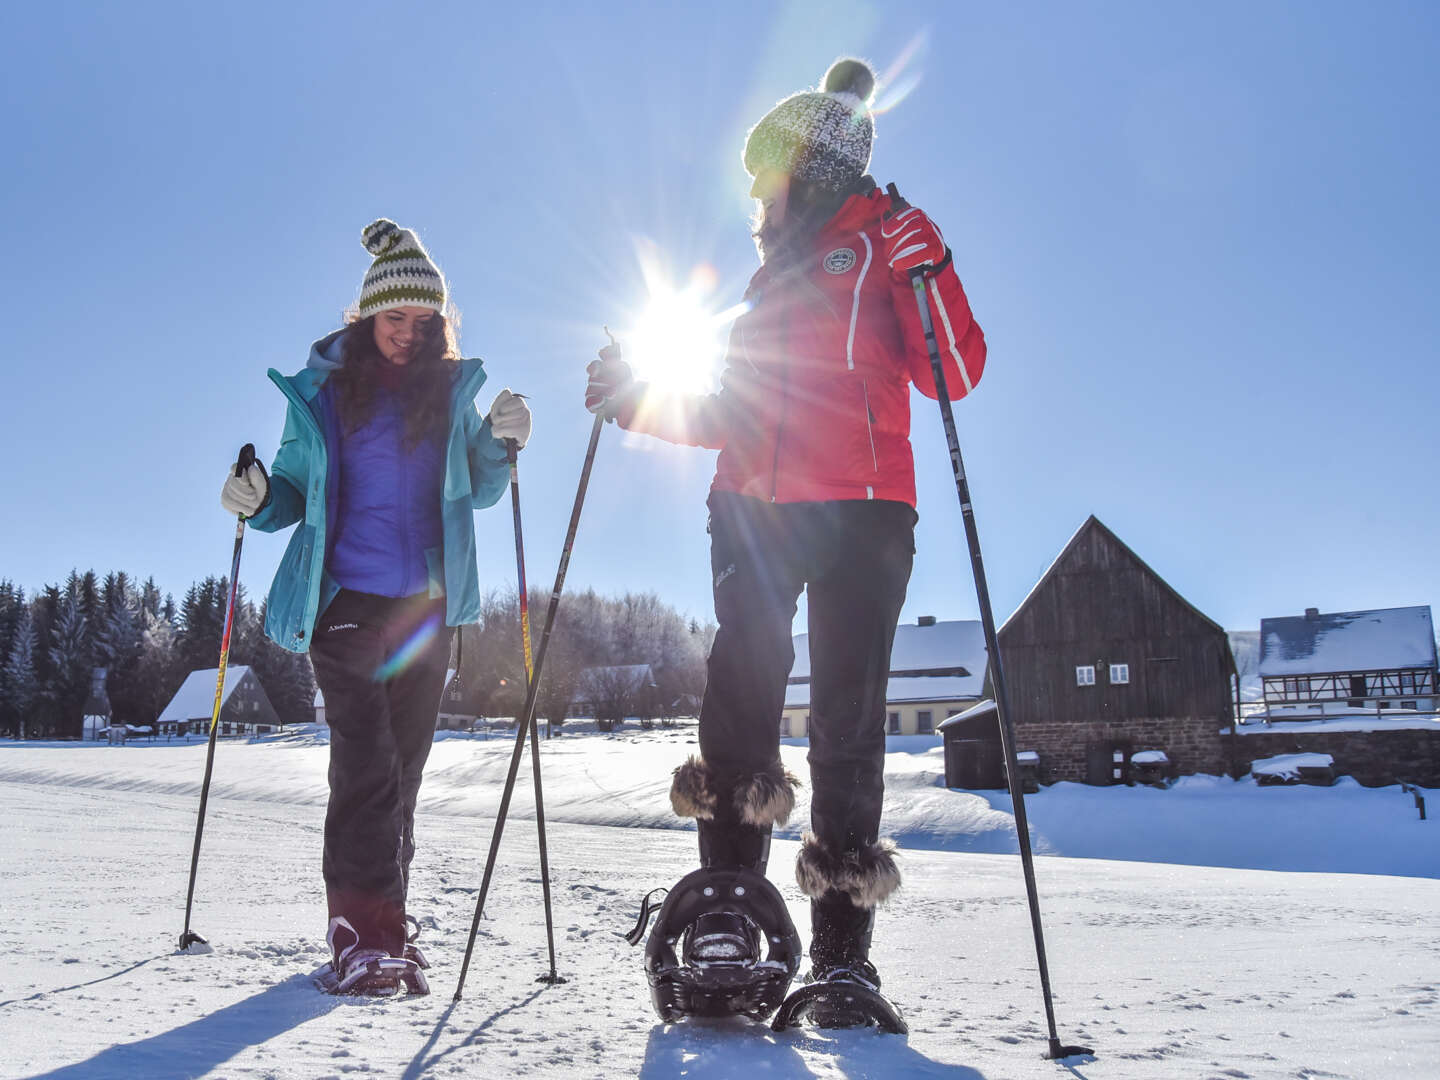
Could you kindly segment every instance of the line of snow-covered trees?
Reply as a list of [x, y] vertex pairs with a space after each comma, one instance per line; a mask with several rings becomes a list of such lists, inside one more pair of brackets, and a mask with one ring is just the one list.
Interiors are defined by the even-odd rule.
[[[716, 626], [688, 618], [651, 593], [606, 597], [589, 590], [564, 595], [547, 649], [537, 699], [537, 716], [555, 723], [563, 722], [577, 698], [589, 699], [604, 726], [623, 717], [638, 716], [645, 720], [695, 714], [706, 680], [706, 661]], [[527, 690], [517, 596], [513, 589], [484, 596], [479, 624], [464, 628], [460, 652], [460, 680], [473, 707], [484, 716], [510, 717], [519, 714]], [[532, 643], [538, 652], [550, 596], [538, 589], [530, 591], [528, 606]], [[614, 676], [602, 669], [626, 665], [650, 665], [654, 686]]]
[[[106, 686], [113, 723], [151, 726], [190, 671], [217, 667], [228, 589], [228, 579], [211, 577], [192, 585], [179, 605], [150, 579], [139, 585], [126, 573], [72, 572], [65, 583], [46, 586], [30, 597], [10, 580], [0, 580], [0, 735], [30, 738], [78, 738], [95, 667], [107, 669]], [[705, 660], [716, 628], [687, 618], [650, 593], [603, 597], [589, 591], [565, 595], [548, 649], [536, 712], [543, 718], [562, 722], [589, 672], [587, 690], [607, 716], [665, 717], [693, 712], [705, 685]], [[513, 590], [486, 595], [479, 624], [466, 627], [458, 650], [466, 704], [485, 717], [516, 716], [521, 710], [526, 688], [517, 596]], [[313, 720], [314, 680], [308, 657], [275, 647], [263, 634], [264, 606], [254, 607], [241, 587], [228, 663], [252, 667], [283, 723]], [[651, 666], [654, 687], [596, 675], [594, 668], [643, 664]], [[549, 597], [537, 590], [529, 598], [532, 639], [537, 650]]]
[[[0, 733], [27, 738], [79, 738], [94, 667], [106, 668], [106, 689], [113, 723], [150, 726], [192, 670], [217, 667], [228, 592], [228, 579], [211, 577], [192, 585], [178, 608], [171, 594], [162, 594], [152, 578], [140, 585], [123, 572], [113, 572], [100, 579], [94, 571], [73, 571], [65, 583], [47, 586], [30, 597], [10, 580], [0, 581]], [[308, 657], [286, 652], [266, 640], [262, 632], [264, 612], [249, 602], [242, 589], [237, 604], [229, 664], [252, 666], [283, 722], [312, 720], [314, 684]]]

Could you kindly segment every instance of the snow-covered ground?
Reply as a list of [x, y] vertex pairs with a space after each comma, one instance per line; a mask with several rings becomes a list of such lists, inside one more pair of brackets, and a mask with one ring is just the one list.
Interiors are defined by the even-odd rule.
[[[1412, 799], [1395, 788], [1278, 788], [1198, 776], [1165, 791], [1055, 785], [1028, 799], [1061, 1039], [1095, 1047], [1096, 1059], [1043, 1062], [1045, 1021], [1008, 798], [944, 790], [937, 739], [891, 739], [886, 820], [905, 850], [906, 888], [880, 918], [874, 956], [912, 1028], [908, 1040], [863, 1032], [777, 1035], [745, 1021], [661, 1025], [650, 1012], [639, 953], [623, 943], [643, 893], [692, 868], [694, 843], [667, 809], [668, 770], [692, 749], [693, 730], [566, 736], [543, 745], [561, 987], [534, 983], [547, 964], [529, 791], [517, 795], [463, 1001], [451, 1001], [510, 748], [509, 739], [448, 736], [435, 744], [422, 797], [411, 909], [423, 919], [434, 994], [426, 1000], [349, 1000], [318, 995], [309, 979], [325, 960], [319, 857], [327, 756], [322, 732], [219, 747], [192, 923], [216, 948], [210, 955], [176, 955], [204, 745], [105, 747], [0, 743], [0, 954], [7, 958], [0, 996], [0, 1075], [8, 1077], [341, 1077], [363, 1072], [383, 1076], [771, 1077], [1136, 1078], [1385, 1078], [1440, 1076], [1440, 822], [1419, 822]], [[775, 845], [770, 868], [804, 934], [806, 909], [788, 870], [796, 848], [793, 830]], [[787, 764], [803, 774], [805, 746], [786, 744]]]

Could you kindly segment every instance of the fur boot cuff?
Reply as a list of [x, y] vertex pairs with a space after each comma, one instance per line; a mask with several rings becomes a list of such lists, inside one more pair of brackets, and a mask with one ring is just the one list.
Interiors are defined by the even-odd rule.
[[678, 816], [706, 820], [713, 819], [717, 803], [717, 797], [713, 775], [704, 761], [697, 756], [690, 756], [685, 763], [675, 769], [670, 794], [672, 807]]
[[891, 840], [883, 840], [859, 850], [833, 853], [815, 835], [806, 833], [796, 864], [796, 879], [801, 891], [811, 898], [818, 899], [832, 890], [846, 894], [857, 907], [869, 909], [886, 900], [901, 884], [901, 876], [896, 858], [896, 846]]
[[799, 784], [799, 779], [777, 762], [771, 768], [742, 779], [735, 787], [733, 801], [741, 821], [745, 824], [762, 828], [785, 824], [794, 808], [795, 799], [794, 790]]

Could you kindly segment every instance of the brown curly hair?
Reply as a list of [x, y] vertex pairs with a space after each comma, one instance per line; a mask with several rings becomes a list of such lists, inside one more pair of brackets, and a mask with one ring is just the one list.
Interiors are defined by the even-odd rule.
[[[452, 319], [439, 314], [426, 322], [422, 339], [408, 365], [407, 377], [398, 392], [405, 421], [405, 446], [411, 450], [429, 438], [443, 436], [448, 425], [450, 394], [454, 376], [460, 358]], [[341, 341], [341, 366], [329, 379], [334, 386], [340, 419], [345, 432], [354, 432], [372, 416], [379, 367], [390, 363], [376, 346], [373, 316], [352, 319]]]

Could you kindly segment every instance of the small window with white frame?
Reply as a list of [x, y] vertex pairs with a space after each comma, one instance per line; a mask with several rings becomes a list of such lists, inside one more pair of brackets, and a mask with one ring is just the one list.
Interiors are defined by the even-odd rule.
[[1075, 669], [1076, 681], [1076, 686], [1093, 686], [1095, 683], [1095, 667], [1092, 665], [1077, 665]]
[[1130, 680], [1129, 666], [1125, 663], [1111, 663], [1109, 666], [1109, 681], [1112, 685], [1119, 684], [1128, 684]]

